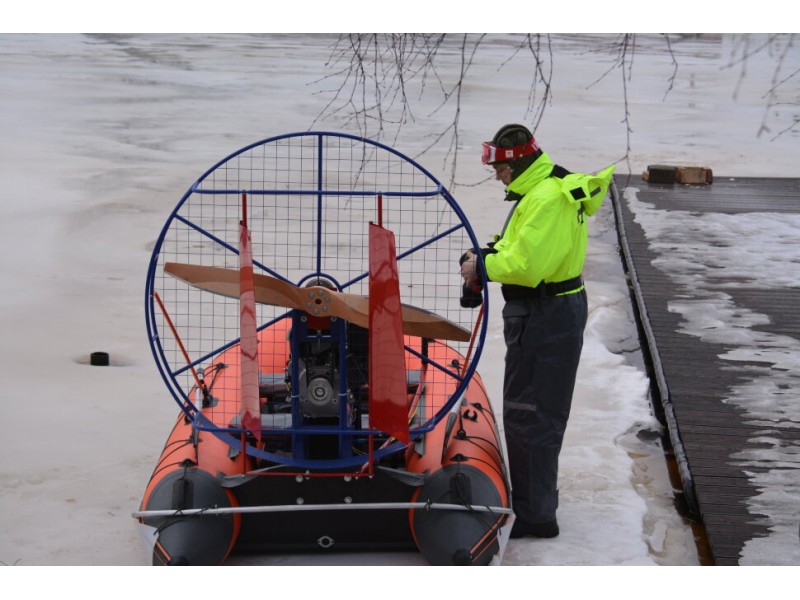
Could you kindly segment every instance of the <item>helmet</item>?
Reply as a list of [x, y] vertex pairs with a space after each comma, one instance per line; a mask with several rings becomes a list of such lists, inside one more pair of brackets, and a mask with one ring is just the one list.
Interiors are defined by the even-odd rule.
[[492, 164], [498, 162], [511, 162], [517, 159], [530, 156], [541, 151], [532, 134], [525, 126], [517, 124], [510, 124], [504, 126], [497, 132], [492, 141], [483, 143], [482, 164]]

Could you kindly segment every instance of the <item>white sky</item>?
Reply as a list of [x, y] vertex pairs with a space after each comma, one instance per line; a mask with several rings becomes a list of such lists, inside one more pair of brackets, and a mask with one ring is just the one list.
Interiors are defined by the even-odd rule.
[[[130, 514], [135, 509], [177, 411], [155, 370], [145, 335], [143, 313], [145, 273], [150, 250], [166, 217], [191, 183], [213, 163], [241, 147], [270, 135], [305, 130], [320, 111], [325, 99], [312, 84], [323, 72], [328, 50], [307, 40], [255, 51], [241, 38], [217, 39], [206, 49], [188, 44], [193, 38], [137, 39], [118, 45], [69, 37], [0, 35], [0, 134], [0, 182], [5, 200], [0, 229], [2, 360], [6, 374], [0, 403], [0, 561], [10, 565], [141, 565], [147, 560]], [[663, 463], [652, 438], [657, 426], [650, 409], [608, 202], [594, 220], [586, 273], [591, 311], [575, 403], [562, 457], [560, 522], [563, 534], [553, 540], [514, 540], [506, 551], [506, 565], [694, 565], [697, 560], [687, 526], [672, 510]], [[664, 80], [672, 70], [667, 60], [644, 51], [631, 84], [632, 135], [631, 170], [638, 174], [649, 164], [676, 162], [709, 166], [732, 175], [795, 176], [797, 134], [772, 140], [755, 136], [764, 114], [763, 98], [769, 67], [754, 68], [737, 100], [731, 98], [739, 73], [723, 67], [724, 57], [718, 48], [709, 58], [685, 56], [673, 89], [665, 98]], [[577, 51], [560, 55], [552, 102], [535, 136], [556, 161], [574, 170], [598, 170], [626, 154], [618, 79], [590, 86], [608, 67], [608, 61]], [[528, 91], [523, 64], [498, 70], [506, 51], [495, 48], [478, 65], [480, 80], [463, 105], [463, 156], [459, 179], [472, 181], [480, 170], [476, 148], [505, 122], [524, 121]], [[650, 584], [673, 571], [646, 570], [647, 592], [628, 584], [641, 578], [642, 571], [530, 571], [514, 570], [514, 578], [575, 579], [613, 584], [613, 595], [657, 595], [664, 590]], [[482, 240], [502, 227], [501, 189], [489, 183], [452, 190]], [[494, 290], [490, 330], [480, 369], [496, 407], [500, 404], [503, 348], [499, 293]], [[394, 147], [412, 156], [445, 115], [421, 116], [403, 131]], [[797, 539], [790, 547], [788, 525], [752, 551], [768, 564], [783, 564]], [[736, 314], [736, 325], [747, 338], [744, 353], [768, 341], [746, 333], [759, 316]], [[764, 226], [755, 216], [753, 224], [734, 223], [720, 235], [748, 235], [755, 244]], [[86, 365], [90, 351], [110, 351], [113, 367], [101, 370]], [[444, 181], [441, 151], [419, 161]], [[636, 207], [649, 230], [671, 216]], [[746, 592], [750, 583], [727, 571], [725, 584]], [[797, 222], [786, 219], [779, 240], [796, 239]], [[305, 564], [306, 557], [272, 558], [266, 564]], [[709, 314], [677, 305], [691, 323]], [[486, 5], [480, 13], [492, 14], [502, 7]], [[389, 559], [415, 565], [415, 556]], [[358, 559], [380, 565], [381, 556]], [[715, 318], [727, 322], [715, 304]], [[126, 52], [133, 45], [145, 53]]]

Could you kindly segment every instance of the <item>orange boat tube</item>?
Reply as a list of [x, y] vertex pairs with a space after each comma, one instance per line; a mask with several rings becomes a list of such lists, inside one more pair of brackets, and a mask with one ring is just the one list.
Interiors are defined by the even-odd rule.
[[[409, 512], [409, 522], [417, 546], [433, 565], [489, 564], [500, 552], [499, 530], [510, 520], [508, 512], [495, 509], [509, 506], [509, 494], [500, 441], [493, 413], [481, 381], [476, 377], [462, 402], [458, 403], [448, 417], [426, 436], [423, 443], [414, 444], [409, 451], [408, 470], [425, 473], [425, 483], [412, 495], [412, 503], [449, 503], [465, 507], [466, 512], [417, 508]], [[424, 446], [424, 454], [417, 453], [419, 446]]]
[[154, 516], [141, 519], [142, 524], [154, 529], [153, 565], [222, 564], [233, 548], [241, 526], [241, 515], [234, 512], [227, 515], [203, 515], [181, 516], [181, 511], [198, 507], [234, 508], [239, 506], [235, 494], [229, 489], [220, 486], [213, 473], [242, 471], [242, 457], [228, 458], [228, 446], [209, 433], [195, 430], [191, 421], [181, 414], [175, 424], [145, 491], [141, 506], [142, 511], [166, 510], [170, 516]]

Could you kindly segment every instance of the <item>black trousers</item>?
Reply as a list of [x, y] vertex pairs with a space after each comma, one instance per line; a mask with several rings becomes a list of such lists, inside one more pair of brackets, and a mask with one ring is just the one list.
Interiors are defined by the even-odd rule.
[[560, 296], [547, 296], [507, 302], [503, 309], [505, 343], [507, 347], [503, 399], [503, 419], [512, 488], [512, 506], [518, 519], [527, 523], [541, 523], [555, 520], [558, 503], [558, 461], [569, 416], [588, 312], [586, 292], [581, 292]]

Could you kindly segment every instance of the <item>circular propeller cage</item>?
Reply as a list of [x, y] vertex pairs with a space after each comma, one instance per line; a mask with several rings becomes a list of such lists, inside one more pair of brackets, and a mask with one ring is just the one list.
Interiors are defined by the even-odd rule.
[[[157, 366], [174, 399], [198, 429], [211, 431], [233, 447], [242, 448], [243, 430], [230, 404], [216, 401], [225, 394], [225, 373], [240, 339], [239, 300], [202, 290], [164, 273], [165, 263], [182, 263], [232, 269], [239, 269], [239, 228], [245, 194], [255, 273], [271, 276], [302, 287], [323, 284], [347, 294], [369, 295], [369, 224], [379, 223], [394, 234], [401, 302], [430, 312], [459, 325], [473, 334], [467, 341], [404, 339], [408, 372], [425, 371], [449, 381], [438, 398], [432, 385], [425, 392], [424, 407], [410, 424], [411, 440], [430, 429], [450, 412], [473, 378], [487, 330], [481, 310], [461, 307], [462, 283], [458, 260], [466, 249], [479, 247], [473, 231], [453, 197], [433, 176], [413, 160], [375, 141], [340, 133], [306, 132], [268, 138], [235, 152], [212, 167], [189, 188], [167, 220], [156, 243], [148, 270], [145, 302], [148, 335]], [[323, 405], [337, 385], [326, 383], [322, 367], [314, 384], [290, 382], [290, 347], [288, 340], [294, 311], [284, 306], [257, 304], [258, 352], [261, 374], [260, 387], [263, 394], [284, 390], [286, 409], [262, 413], [262, 428], [267, 437], [300, 434], [288, 403], [306, 393], [312, 401], [310, 405], [326, 423]], [[247, 454], [276, 461], [282, 454], [251, 439], [244, 444]], [[366, 436], [371, 433], [366, 415], [350, 435]], [[383, 453], [395, 452], [405, 445], [398, 442], [384, 444]], [[363, 457], [339, 459], [340, 465], [364, 461]], [[484, 290], [484, 310], [489, 301]]]

